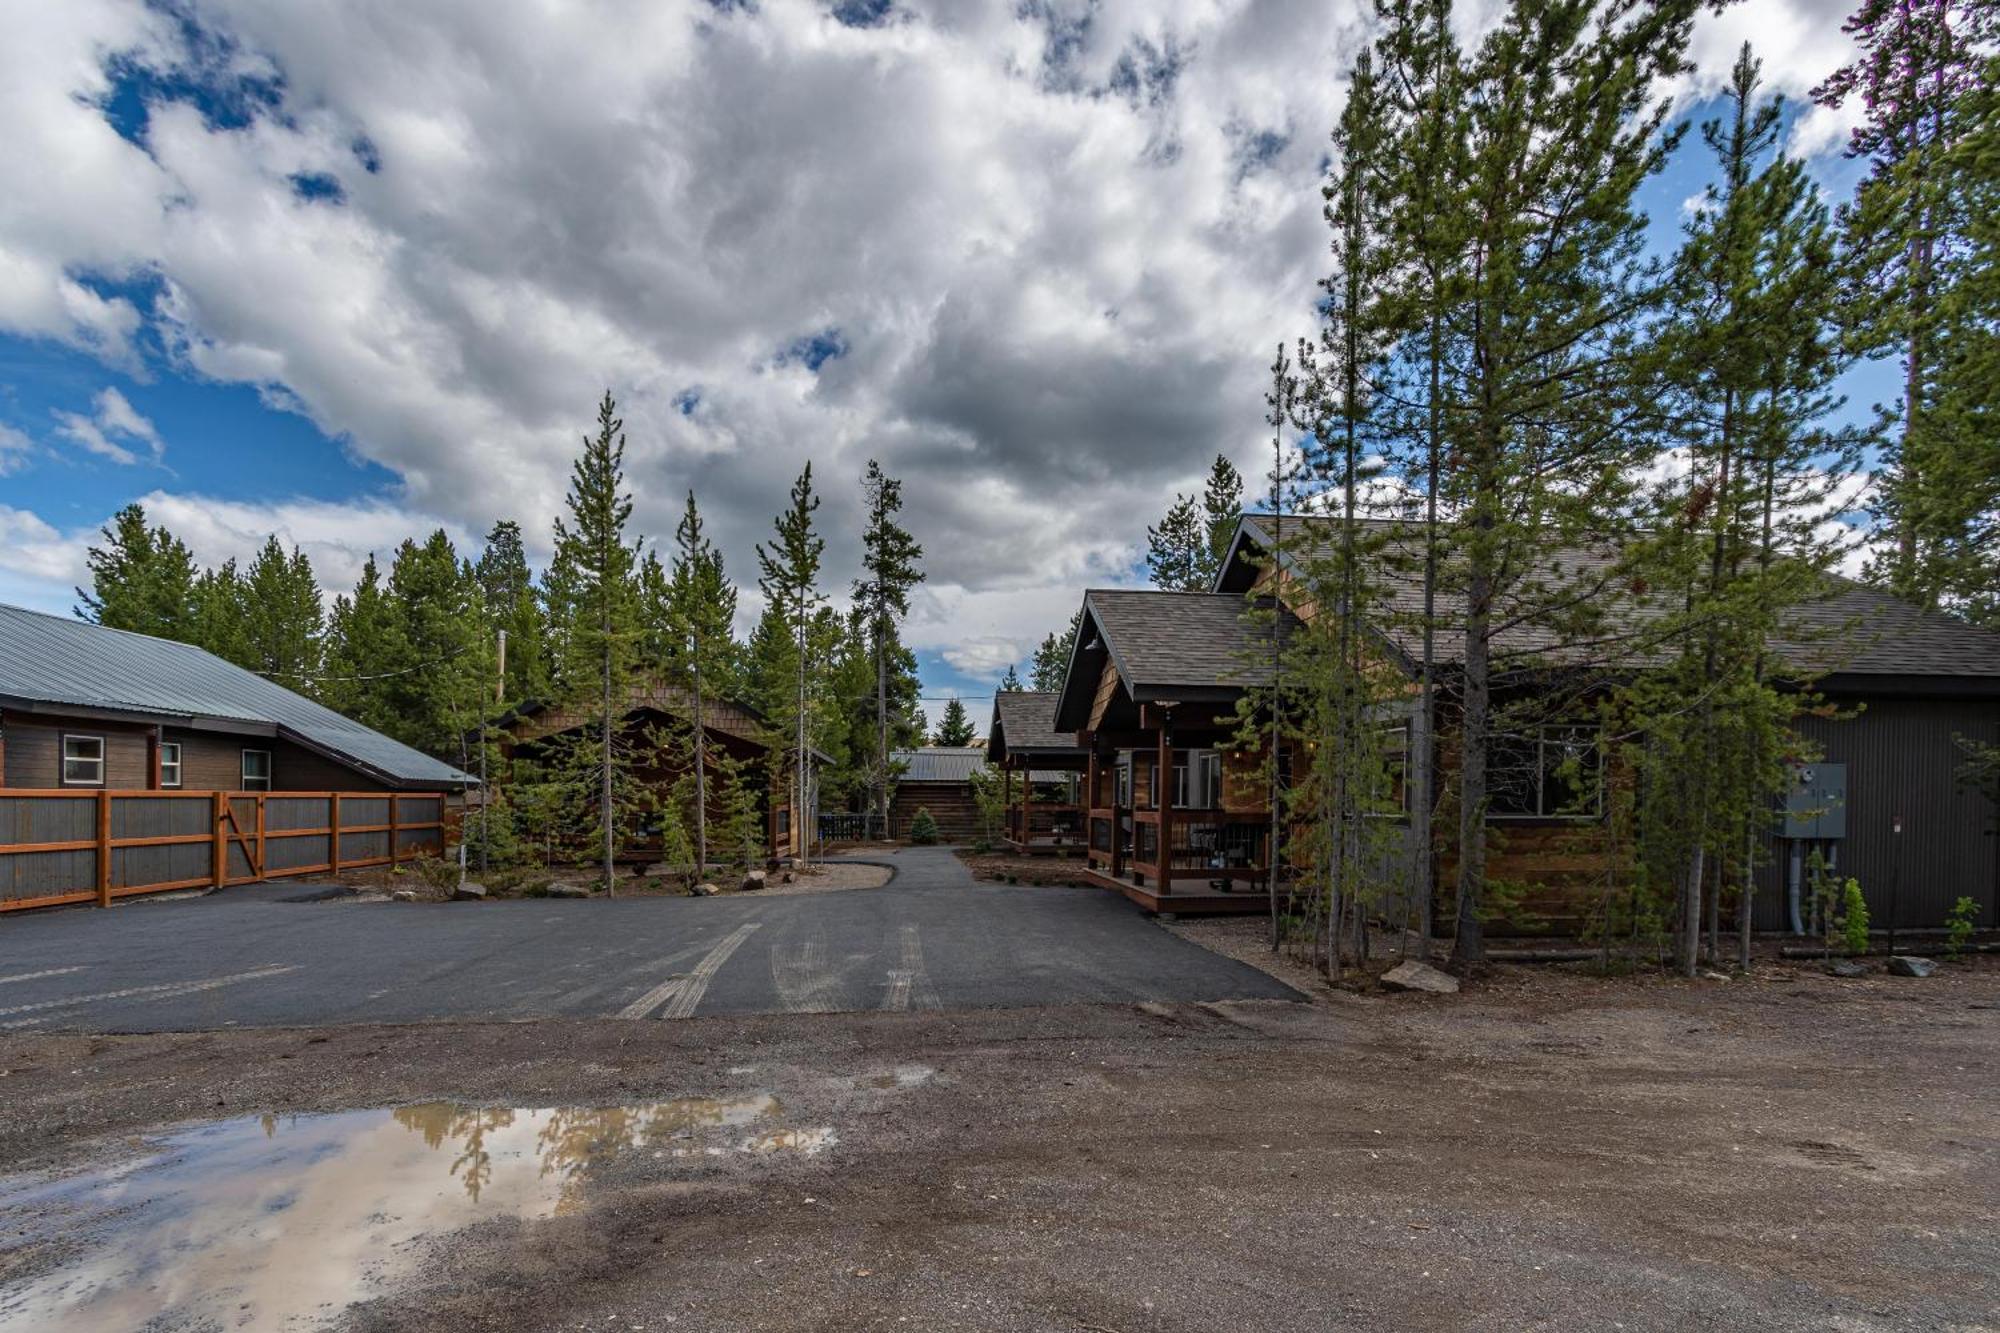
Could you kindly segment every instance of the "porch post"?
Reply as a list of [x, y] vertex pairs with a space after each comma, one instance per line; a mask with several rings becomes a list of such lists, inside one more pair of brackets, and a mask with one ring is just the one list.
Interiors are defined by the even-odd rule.
[[1092, 856], [1094, 850], [1094, 811], [1097, 801], [1098, 779], [1098, 757], [1094, 734], [1087, 740], [1085, 780], [1085, 788], [1082, 796], [1083, 824], [1086, 866], [1094, 867]]
[[158, 790], [162, 784], [162, 761], [163, 753], [162, 744], [163, 728], [157, 724], [150, 729], [147, 738], [147, 789]]
[[1172, 891], [1171, 853], [1174, 794], [1173, 752], [1168, 718], [1163, 716], [1159, 729], [1155, 777], [1156, 804], [1158, 812], [1157, 890], [1162, 896]]

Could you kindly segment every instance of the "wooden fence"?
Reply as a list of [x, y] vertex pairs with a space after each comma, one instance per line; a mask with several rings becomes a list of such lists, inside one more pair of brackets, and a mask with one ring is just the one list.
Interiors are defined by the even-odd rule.
[[118, 897], [198, 887], [212, 887], [395, 863], [444, 851], [447, 806], [441, 793], [246, 792], [139, 790], [0, 790], [0, 911], [92, 902], [104, 907]]

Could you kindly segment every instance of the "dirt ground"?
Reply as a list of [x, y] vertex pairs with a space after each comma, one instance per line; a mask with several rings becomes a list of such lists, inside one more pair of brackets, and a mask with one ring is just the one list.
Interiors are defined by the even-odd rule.
[[982, 853], [960, 848], [957, 854], [977, 880], [1039, 886], [1086, 886], [1081, 850], [1073, 860], [1056, 856], [1029, 856], [1000, 853]]
[[[576, 1205], [534, 1222], [501, 1217], [417, 1245], [408, 1276], [344, 1317], [352, 1329], [812, 1329], [1319, 1330], [1333, 1328], [1992, 1328], [2000, 1318], [2000, 969], [1991, 958], [1926, 979], [1838, 980], [1802, 966], [1730, 983], [1592, 979], [1549, 968], [1498, 967], [1455, 998], [1326, 994], [1313, 1004], [1273, 1003], [322, 1029], [140, 1037], [0, 1036], [0, 1163], [14, 1170], [72, 1167], [135, 1152], [143, 1135], [190, 1120], [453, 1101], [493, 1107], [605, 1106], [690, 1097], [775, 1096], [791, 1123], [825, 1127], [823, 1152], [698, 1158], [628, 1151], [593, 1164]], [[50, 1259], [31, 1248], [0, 1264], [16, 1280]]]

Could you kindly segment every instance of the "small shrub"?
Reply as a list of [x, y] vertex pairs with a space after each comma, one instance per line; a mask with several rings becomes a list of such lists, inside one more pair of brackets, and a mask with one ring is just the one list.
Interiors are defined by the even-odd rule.
[[411, 864], [417, 876], [431, 889], [448, 890], [457, 887], [459, 872], [456, 861], [436, 856], [423, 856]]
[[1979, 910], [1976, 901], [1968, 896], [1959, 897], [1946, 917], [1946, 956], [1955, 959], [1972, 939]]
[[918, 845], [935, 845], [939, 839], [939, 831], [936, 821], [926, 807], [920, 807], [916, 812], [911, 823], [909, 835], [911, 843]]
[[1841, 937], [1845, 949], [1852, 954], [1866, 953], [1869, 945], [1870, 915], [1858, 879], [1849, 877], [1842, 888]]

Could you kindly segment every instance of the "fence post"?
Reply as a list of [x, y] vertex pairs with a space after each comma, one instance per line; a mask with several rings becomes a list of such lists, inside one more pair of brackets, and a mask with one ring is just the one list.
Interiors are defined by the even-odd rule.
[[399, 864], [399, 813], [400, 796], [393, 792], [388, 795], [389, 821], [388, 849], [390, 854], [389, 861], [392, 868]]
[[341, 813], [341, 794], [333, 791], [330, 795], [330, 815], [329, 874], [337, 877], [340, 871]]
[[255, 833], [256, 863], [252, 867], [253, 872], [259, 879], [263, 878], [266, 860], [266, 795], [260, 792], [255, 799]]
[[225, 812], [228, 807], [228, 792], [217, 791], [212, 794], [213, 847], [212, 854], [212, 880], [214, 889], [219, 890], [225, 886], [227, 866], [227, 846], [224, 832]]
[[111, 798], [108, 790], [100, 790], [96, 795], [96, 867], [95, 884], [98, 906], [107, 908], [110, 904], [111, 856]]

